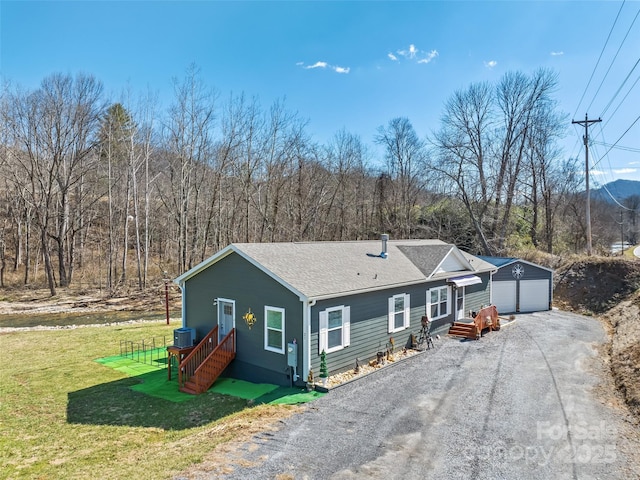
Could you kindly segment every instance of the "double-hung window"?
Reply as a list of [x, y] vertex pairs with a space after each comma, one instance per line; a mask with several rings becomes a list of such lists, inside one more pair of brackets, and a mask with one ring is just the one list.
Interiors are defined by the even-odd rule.
[[427, 294], [428, 296], [429, 309], [431, 320], [433, 320], [447, 316], [450, 313], [449, 308], [449, 286], [444, 286], [430, 289]]
[[277, 307], [265, 306], [265, 341], [264, 348], [269, 351], [284, 354], [285, 347], [284, 343], [285, 335], [285, 310]]
[[398, 294], [389, 298], [388, 303], [388, 332], [391, 333], [406, 329], [410, 324], [410, 294]]
[[342, 349], [350, 344], [350, 306], [339, 306], [329, 308], [319, 312], [319, 347], [318, 352], [320, 353], [324, 350], [327, 354]]

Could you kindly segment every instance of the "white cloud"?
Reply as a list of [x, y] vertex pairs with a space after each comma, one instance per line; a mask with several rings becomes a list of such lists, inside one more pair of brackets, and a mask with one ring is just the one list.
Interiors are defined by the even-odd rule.
[[418, 49], [414, 44], [410, 44], [408, 49], [401, 49], [396, 51], [396, 54], [390, 53], [387, 54], [388, 58], [393, 61], [399, 61], [399, 56], [408, 60], [415, 60], [417, 63], [424, 64], [430, 63], [433, 59], [439, 55], [435, 49], [428, 52]]
[[488, 68], [493, 68], [497, 65], [497, 61], [493, 60], [486, 62], [485, 60], [484, 65]]
[[562, 51], [553, 51], [549, 54], [551, 54], [551, 56], [560, 56], [564, 55], [564, 52]]
[[632, 161], [628, 163], [630, 164], [628, 165], [640, 165], [640, 161]]
[[319, 61], [312, 65], [309, 65], [305, 66], [302, 68], [309, 69], [321, 68], [325, 68], [328, 66], [327, 62], [321, 61]]
[[623, 174], [627, 174], [636, 173], [637, 171], [637, 169], [633, 168], [623, 168], [621, 169], [615, 169], [614, 168], [613, 173], [621, 175]]
[[430, 62], [436, 57], [439, 55], [437, 51], [438, 50], [431, 50], [433, 51], [427, 53], [426, 57], [423, 58], [418, 60], [418, 63], [425, 63], [425, 64]]
[[596, 176], [601, 176], [605, 174], [605, 172], [600, 170], [590, 170], [590, 174]]
[[350, 71], [350, 67], [344, 67], [332, 65], [327, 62], [323, 61], [318, 61], [311, 65], [305, 65], [304, 62], [297, 62], [296, 65], [301, 67], [305, 69], [318, 69], [316, 68], [324, 69], [328, 69], [332, 70], [337, 73], [344, 74], [348, 74]]

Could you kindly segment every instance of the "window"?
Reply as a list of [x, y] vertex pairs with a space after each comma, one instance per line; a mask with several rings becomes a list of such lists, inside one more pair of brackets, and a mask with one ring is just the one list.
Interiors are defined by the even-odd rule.
[[400, 294], [389, 298], [388, 323], [388, 332], [391, 333], [399, 331], [408, 328], [410, 324], [410, 298], [409, 294]]
[[265, 349], [269, 351], [284, 354], [284, 338], [285, 310], [281, 308], [265, 306]]
[[319, 312], [319, 354], [324, 350], [327, 354], [342, 349], [350, 344], [350, 306], [339, 306], [329, 308]]
[[444, 286], [441, 287], [430, 289], [427, 295], [431, 320], [437, 319], [449, 315], [449, 287]]

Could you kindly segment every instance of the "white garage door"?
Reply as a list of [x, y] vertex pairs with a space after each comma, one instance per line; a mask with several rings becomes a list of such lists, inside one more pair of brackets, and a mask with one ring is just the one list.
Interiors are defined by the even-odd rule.
[[520, 282], [520, 305], [520, 312], [525, 312], [544, 311], [549, 309], [549, 279], [543, 279], [541, 280], [529, 280]]
[[507, 313], [511, 313], [516, 311], [516, 281], [496, 281], [492, 283], [492, 301], [500, 315]]

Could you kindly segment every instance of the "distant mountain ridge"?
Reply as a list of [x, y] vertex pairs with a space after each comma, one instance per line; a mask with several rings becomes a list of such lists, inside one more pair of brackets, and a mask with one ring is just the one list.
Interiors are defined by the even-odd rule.
[[[636, 195], [640, 196], [640, 181], [626, 180], [620, 179], [609, 183], [600, 188], [592, 190], [591, 194], [592, 198], [600, 199], [606, 201], [613, 202], [611, 195], [619, 202], [631, 196]], [[611, 196], [606, 191], [610, 192]]]

